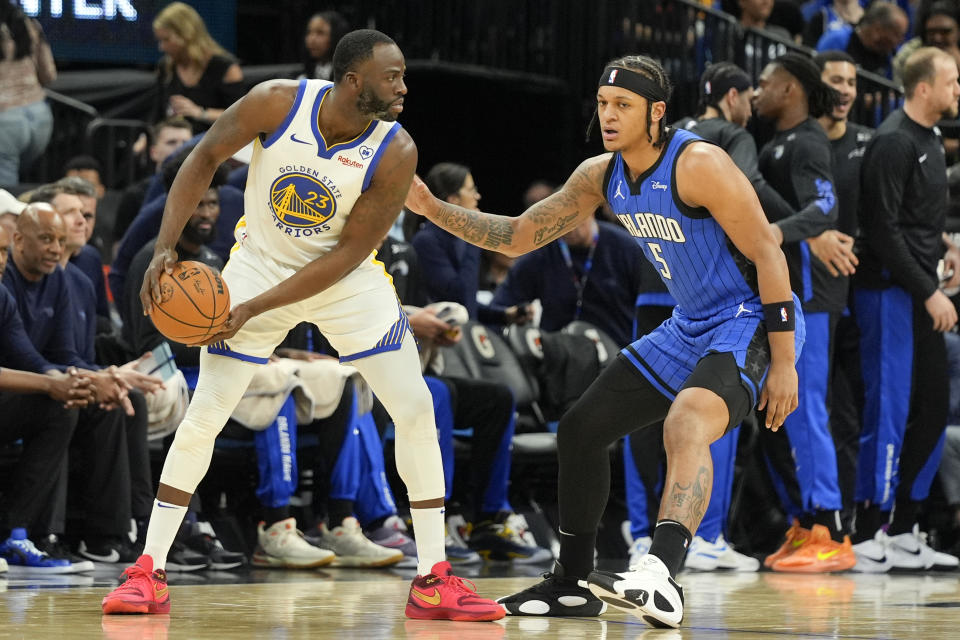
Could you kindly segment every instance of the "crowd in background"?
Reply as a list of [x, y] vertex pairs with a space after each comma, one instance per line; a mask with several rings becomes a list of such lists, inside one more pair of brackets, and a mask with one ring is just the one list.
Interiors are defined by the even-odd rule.
[[[945, 235], [941, 276], [929, 291], [885, 263], [882, 208], [912, 188], [861, 190], [861, 164], [886, 176], [869, 147], [875, 132], [848, 119], [860, 68], [904, 84], [909, 99], [918, 82], [934, 83], [910, 57], [932, 46], [960, 64], [958, 2], [716, 0], [713, 5], [736, 16], [741, 24], [817, 49], [817, 57], [786, 53], [755, 78], [728, 62], [712, 65], [701, 80], [698, 113], [669, 113], [674, 128], [687, 128], [725, 148], [753, 185], [771, 223], [777, 226], [810, 327], [801, 368], [801, 406], [783, 432], [762, 434], [759, 448], [736, 470], [738, 428], [715, 445], [714, 500], [687, 556], [690, 569], [808, 571], [956, 568], [960, 539], [960, 425], [960, 375], [960, 340], [945, 306], [931, 312], [927, 300], [954, 302], [960, 283], [960, 260]], [[176, 1], [159, 13], [152, 26], [162, 57], [157, 70], [158, 98], [141, 158], [153, 171], [118, 193], [106, 194], [98, 158], [78, 155], [52, 184], [21, 184], [19, 176], [45, 150], [55, 126], [42, 90], [57, 74], [43, 30], [7, 0], [0, 0], [0, 193], [0, 460], [12, 471], [1, 476], [0, 559], [52, 573], [89, 572], [93, 562], [132, 563], [142, 547], [159, 465], [196, 378], [199, 349], [164, 340], [144, 314], [138, 295], [173, 179], [195, 143], [248, 88], [239, 62], [213, 40], [195, 10]], [[616, 218], [601, 208], [595, 217], [556, 241], [516, 261], [474, 247], [413, 214], [401, 215], [379, 250], [420, 345], [424, 371], [434, 402], [447, 482], [447, 553], [452, 562], [508, 561], [538, 564], [553, 558], [549, 530], [535, 539], [511, 484], [514, 436], [525, 431], [548, 434], [562, 412], [614, 353], [668, 318], [673, 304], [655, 268]], [[242, 566], [302, 568], [322, 564], [334, 553], [340, 566], [416, 566], [414, 546], [392, 468], [390, 416], [312, 325], [292, 331], [223, 432], [220, 453], [193, 503], [166, 567], [171, 571]], [[176, 245], [181, 260], [198, 260], [219, 269], [229, 260], [235, 225], [243, 216], [248, 149], [219, 168]], [[624, 442], [625, 544], [633, 557], [649, 547], [663, 459], [655, 427]], [[731, 536], [732, 485], [741, 477], [761, 477], [761, 511], [778, 510], [777, 550]], [[468, 148], [420, 172], [436, 196], [466, 208], [480, 208], [482, 184], [498, 176], [472, 175]], [[298, 78], [331, 80], [333, 49], [350, 26], [334, 11], [312, 15], [303, 33], [304, 62]], [[877, 320], [892, 290], [904, 292], [896, 308], [916, 325], [931, 323], [911, 351], [873, 356], [862, 348], [886, 329]], [[928, 126], [931, 179], [944, 192], [957, 181], [958, 142]], [[842, 561], [824, 564], [787, 553], [808, 537]], [[219, 496], [246, 530], [224, 545], [211, 521], [224, 522]], [[916, 214], [940, 242], [947, 198]], [[557, 186], [537, 180], [517, 203], [516, 212], [549, 196]], [[236, 449], [258, 468], [255, 483], [235, 474]], [[750, 120], [759, 117], [777, 131], [758, 148]], [[883, 461], [876, 452], [884, 428], [894, 435], [895, 456]], [[535, 330], [539, 353], [522, 345]], [[522, 391], [503, 370], [528, 379]], [[894, 385], [886, 372], [894, 364], [901, 369]]]

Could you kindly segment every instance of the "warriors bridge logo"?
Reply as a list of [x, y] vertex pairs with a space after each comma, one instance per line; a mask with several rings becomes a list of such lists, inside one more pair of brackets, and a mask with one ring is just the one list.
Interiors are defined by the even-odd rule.
[[339, 191], [326, 178], [322, 178], [303, 172], [291, 172], [282, 175], [273, 182], [270, 191], [270, 203], [278, 228], [282, 228], [289, 235], [296, 237], [306, 237], [329, 230], [329, 225], [324, 224], [336, 214], [336, 200], [333, 193]]

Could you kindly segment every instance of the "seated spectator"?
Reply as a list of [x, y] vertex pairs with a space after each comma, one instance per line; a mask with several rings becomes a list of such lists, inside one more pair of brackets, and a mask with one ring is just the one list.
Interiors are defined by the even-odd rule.
[[304, 39], [305, 54], [304, 67], [298, 78], [333, 80], [333, 53], [342, 36], [349, 31], [349, 26], [344, 17], [335, 11], [324, 11], [315, 14], [309, 19]]
[[[136, 354], [142, 354], [156, 347], [165, 339], [157, 330], [148, 316], [144, 315], [139, 294], [147, 268], [152, 258], [156, 239], [154, 238], [141, 249], [131, 261], [124, 284], [123, 303], [119, 310], [123, 323], [123, 337]], [[195, 260], [221, 270], [225, 262], [207, 247], [216, 232], [216, 222], [220, 213], [218, 191], [212, 187], [204, 194], [192, 216], [188, 219], [176, 247], [179, 260]], [[178, 367], [199, 366], [199, 347], [190, 347], [177, 342], [169, 341]]]
[[826, 32], [816, 44], [817, 51], [836, 50], [846, 51], [861, 69], [889, 78], [892, 78], [892, 55], [904, 40], [909, 24], [908, 17], [904, 10], [893, 3], [882, 0], [877, 0], [870, 5], [857, 25]]
[[820, 6], [815, 7], [808, 18], [803, 33], [803, 44], [808, 47], [814, 48], [819, 40], [825, 33], [837, 30], [850, 29], [860, 21], [864, 14], [863, 3], [859, 0], [829, 0]]
[[67, 252], [66, 258], [86, 276], [94, 287], [96, 303], [96, 317], [90, 320], [96, 320], [97, 333], [108, 331], [110, 324], [110, 315], [103, 265], [100, 252], [89, 243], [96, 218], [96, 206], [95, 187], [83, 178], [74, 176], [63, 178], [54, 183], [40, 187], [30, 192], [30, 201], [51, 203], [58, 194], [67, 194], [78, 200], [83, 221], [83, 242], [75, 242]]
[[739, 22], [743, 27], [756, 29], [786, 40], [793, 40], [790, 32], [784, 27], [769, 23], [769, 19], [774, 8], [774, 0], [738, 0], [739, 14]]
[[960, 47], [957, 42], [960, 37], [960, 28], [958, 28], [958, 7], [956, 3], [950, 0], [944, 0], [927, 4], [922, 4], [917, 16], [917, 36], [906, 42], [895, 55], [893, 62], [894, 79], [898, 84], [902, 82], [902, 72], [907, 60], [912, 53], [922, 46], [934, 46], [947, 52], [960, 64]]
[[[63, 374], [36, 352], [23, 327], [14, 298], [5, 287], [0, 286], [0, 368], [0, 410], [5, 418], [0, 421], [0, 442], [5, 444], [22, 441], [22, 449], [13, 472], [13, 483], [4, 491], [0, 511], [0, 556], [5, 563], [50, 573], [70, 573], [94, 568], [73, 563], [66, 557], [53, 557], [37, 548], [27, 536], [26, 530], [41, 519], [41, 512], [50, 505], [54, 509], [53, 519], [64, 519], [63, 502], [55, 499], [61, 469], [65, 463], [68, 449], [78, 418], [77, 408], [96, 401], [91, 379], [74, 368]], [[11, 238], [4, 226], [0, 226], [0, 279], [5, 269]]]
[[541, 328], [546, 331], [558, 331], [574, 320], [582, 320], [592, 323], [605, 332], [621, 347], [631, 343], [636, 299], [641, 290], [640, 278], [645, 260], [642, 249], [626, 231], [611, 224], [591, 218], [556, 241], [517, 259], [503, 283], [494, 294], [493, 305], [503, 307], [516, 306], [539, 298], [543, 309], [540, 321]]
[[[455, 302], [466, 307], [470, 318], [484, 323], [495, 324], [523, 324], [529, 319], [525, 309], [515, 305], [510, 307], [484, 306], [478, 304], [480, 249], [458, 238], [427, 220], [411, 241], [423, 265], [424, 279], [423, 284], [430, 300]], [[434, 194], [440, 199], [471, 209], [477, 207], [480, 197], [470, 170], [466, 166], [452, 163], [441, 163], [434, 166], [427, 174], [425, 179]], [[415, 216], [408, 217], [416, 223]]]
[[211, 37], [202, 18], [193, 8], [182, 2], [173, 2], [158, 13], [153, 23], [154, 34], [164, 55], [158, 67], [159, 101], [155, 109], [154, 121], [176, 115], [187, 118], [195, 131], [205, 131], [225, 110], [245, 93], [242, 71], [234, 58]]
[[162, 120], [151, 128], [150, 135], [151, 143], [148, 149], [149, 160], [154, 166], [153, 174], [127, 187], [124, 191], [117, 208], [112, 235], [114, 243], [119, 242], [143, 205], [148, 191], [161, 181], [161, 170], [163, 162], [194, 136], [192, 126], [183, 117], [174, 116]]
[[[17, 308], [33, 347], [45, 360], [44, 370], [55, 368], [65, 372], [71, 366], [90, 372], [99, 406], [91, 405], [81, 410], [72, 445], [81, 448], [84, 470], [84, 487], [80, 493], [86, 515], [79, 552], [89, 559], [107, 562], [129, 561], [137, 556], [123, 541], [131, 521], [131, 482], [126, 436], [121, 405], [130, 416], [134, 412], [128, 396], [129, 381], [137, 378], [136, 372], [123, 372], [114, 368], [103, 370], [82, 358], [75, 348], [75, 329], [76, 313], [72, 304], [71, 284], [65, 272], [59, 268], [67, 238], [66, 227], [61, 216], [47, 204], [38, 203], [27, 206], [19, 217], [11, 257], [5, 268], [3, 284], [16, 301]], [[46, 523], [52, 528], [61, 523]], [[61, 534], [63, 529], [49, 533]]]
[[78, 177], [83, 179], [93, 186], [95, 190], [95, 198], [102, 198], [106, 190], [102, 180], [103, 172], [102, 164], [98, 160], [92, 156], [86, 155], [79, 155], [68, 160], [64, 167], [64, 177]]
[[[490, 559], [514, 560], [520, 563], [536, 563], [550, 558], [550, 552], [523, 538], [518, 515], [514, 513], [507, 496], [511, 464], [511, 448], [515, 427], [515, 405], [512, 392], [506, 385], [479, 379], [426, 375], [425, 379], [433, 399], [446, 480], [446, 501], [453, 495], [454, 460], [453, 428], [472, 429], [469, 483], [464, 494], [470, 497], [464, 514], [457, 513], [452, 505], [447, 510], [448, 527], [447, 554], [451, 561], [463, 564], [479, 561], [478, 554]], [[427, 298], [422, 282], [418, 255], [412, 244], [395, 240], [387, 236], [377, 255], [391, 276], [410, 323], [411, 330], [427, 352], [432, 345], [449, 346], [461, 340], [462, 334], [445, 320], [438, 318], [433, 308], [419, 308]], [[473, 527], [466, 527], [466, 518], [472, 518]]]
[[50, 47], [38, 22], [26, 17], [16, 2], [0, 1], [0, 186], [12, 186], [20, 183], [20, 171], [42, 155], [48, 144], [52, 133], [53, 123], [52, 113], [45, 100], [43, 87], [56, 80], [56, 69]]
[[[130, 227], [122, 240], [108, 277], [108, 282], [118, 308], [124, 308], [125, 282], [128, 268], [133, 258], [146, 243], [157, 236], [160, 228], [167, 195], [165, 193], [145, 205]], [[237, 222], [243, 214], [243, 193], [237, 189], [225, 184], [229, 170], [227, 164], [222, 164], [215, 173], [210, 186], [218, 190], [220, 214], [217, 219], [217, 232], [215, 238], [211, 243], [210, 248], [225, 261], [229, 256], [229, 250], [235, 242], [233, 234]], [[184, 148], [169, 159], [163, 168], [162, 178], [166, 189], [171, 185], [184, 161], [192, 149]]]
[[28, 204], [18, 199], [5, 190], [0, 189], [0, 227], [6, 229], [8, 238], [12, 238], [14, 232], [16, 227], [16, 221], [17, 217]]

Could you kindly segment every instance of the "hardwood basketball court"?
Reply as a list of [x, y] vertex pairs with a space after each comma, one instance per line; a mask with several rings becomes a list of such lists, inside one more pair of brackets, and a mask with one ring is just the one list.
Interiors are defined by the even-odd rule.
[[[495, 623], [408, 621], [403, 612], [411, 571], [327, 569], [308, 572], [255, 570], [171, 575], [172, 614], [163, 616], [101, 616], [99, 602], [116, 583], [121, 568], [100, 564], [93, 575], [41, 579], [9, 574], [0, 578], [0, 638], [79, 640], [102, 638], [110, 640], [142, 640], [266, 638], [282, 640], [328, 638], [446, 640], [493, 640], [499, 638], [561, 639], [574, 638], [622, 639], [697, 639], [826, 638], [931, 640], [960, 638], [960, 573], [876, 575], [857, 574], [813, 575], [769, 573], [686, 573], [679, 576], [686, 596], [685, 619], [680, 630], [653, 630], [631, 616], [613, 610], [596, 619], [508, 617]], [[536, 581], [540, 567], [483, 567], [478, 569], [460, 568], [457, 573], [474, 580], [483, 594], [494, 598], [523, 588]]]

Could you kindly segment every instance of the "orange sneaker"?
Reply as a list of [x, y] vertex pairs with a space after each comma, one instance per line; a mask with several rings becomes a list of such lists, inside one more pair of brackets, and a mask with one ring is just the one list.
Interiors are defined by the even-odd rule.
[[778, 550], [764, 559], [764, 566], [768, 568], [772, 568], [773, 564], [779, 560], [789, 556], [802, 546], [810, 536], [810, 531], [804, 528], [800, 527], [799, 521], [795, 518], [792, 525], [786, 533], [786, 538], [784, 542]]
[[[407, 618], [433, 620], [476, 621], [490, 621], [504, 618], [505, 612], [501, 605], [490, 599], [483, 598], [477, 595], [475, 585], [471, 582], [452, 575], [451, 565], [447, 560], [434, 565], [429, 575], [415, 577], [411, 586], [405, 612]], [[470, 588], [464, 583], [470, 583]]]
[[795, 552], [774, 562], [772, 567], [773, 571], [812, 573], [824, 573], [851, 569], [856, 563], [856, 558], [848, 535], [844, 537], [843, 543], [838, 543], [832, 539], [828, 528], [822, 525], [814, 524], [806, 543]]
[[170, 602], [165, 571], [161, 569], [153, 570], [153, 558], [142, 554], [133, 565], [124, 570], [122, 576], [126, 576], [126, 580], [103, 599], [102, 604], [103, 614], [155, 614], [170, 613]]

